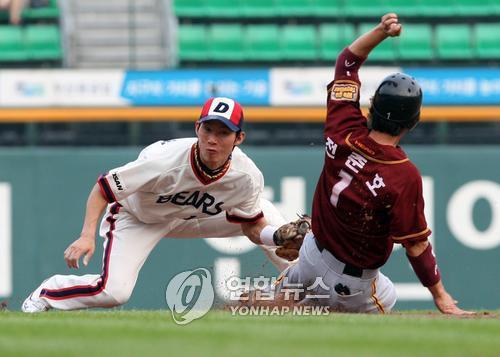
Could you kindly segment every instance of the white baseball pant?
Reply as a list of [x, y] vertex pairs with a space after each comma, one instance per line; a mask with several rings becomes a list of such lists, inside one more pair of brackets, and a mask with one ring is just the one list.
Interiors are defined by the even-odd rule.
[[[150, 253], [162, 238], [209, 238], [241, 236], [242, 232], [239, 224], [227, 222], [224, 214], [201, 219], [194, 219], [187, 221], [175, 219], [168, 223], [146, 224], [139, 221], [122, 207], [116, 203], [109, 206], [100, 226], [100, 235], [104, 237], [103, 269], [101, 275], [89, 274], [81, 276], [73, 275], [55, 275], [46, 280], [34, 291], [33, 296], [42, 298], [51, 308], [63, 310], [71, 310], [95, 307], [111, 307], [124, 304], [129, 300], [137, 280], [139, 272]], [[269, 224], [280, 226], [286, 222], [274, 206], [268, 201], [261, 200], [261, 206], [265, 217]], [[272, 248], [260, 246], [268, 257], [280, 271], [289, 266], [288, 262], [276, 256]]]
[[361, 277], [355, 277], [344, 273], [345, 264], [341, 262], [325, 249], [320, 250], [317, 245], [313, 234], [309, 233], [305, 238], [300, 251], [298, 262], [283, 272], [279, 279], [278, 289], [286, 295], [287, 289], [289, 299], [294, 300], [293, 289], [302, 296], [299, 304], [330, 306], [333, 311], [346, 312], [375, 313], [389, 313], [397, 301], [396, 292], [393, 283], [377, 269], [370, 270], [364, 269]]

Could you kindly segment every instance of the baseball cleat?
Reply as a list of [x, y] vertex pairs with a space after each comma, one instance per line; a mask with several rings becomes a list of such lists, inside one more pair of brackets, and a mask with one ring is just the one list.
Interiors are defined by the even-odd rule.
[[33, 294], [30, 294], [30, 295], [23, 303], [21, 310], [26, 313], [35, 313], [44, 312], [50, 309], [50, 308], [42, 299], [33, 297]]

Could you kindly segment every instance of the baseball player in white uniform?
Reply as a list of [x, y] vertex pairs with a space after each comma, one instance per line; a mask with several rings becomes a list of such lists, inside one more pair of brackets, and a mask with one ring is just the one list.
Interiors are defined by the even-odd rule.
[[199, 121], [195, 125], [197, 137], [157, 142], [145, 148], [136, 160], [100, 176], [89, 196], [81, 236], [67, 248], [63, 255], [69, 268], [78, 268], [80, 257], [86, 266], [95, 249], [95, 235], [97, 223], [106, 210], [100, 226], [100, 234], [104, 239], [103, 269], [101, 274], [75, 275], [55, 275], [44, 281], [24, 302], [22, 308], [23, 312], [41, 312], [50, 309], [70, 310], [95, 307], [111, 307], [125, 304], [131, 296], [140, 270], [151, 251], [162, 238], [199, 238], [239, 236], [243, 233], [253, 242], [262, 246], [266, 254], [279, 270], [286, 268], [289, 262], [274, 255], [272, 246], [275, 246], [273, 235], [277, 228], [286, 222], [273, 205], [260, 197], [264, 184], [263, 175], [253, 162], [237, 146], [243, 142], [246, 134], [242, 131], [243, 113], [241, 106], [234, 100], [227, 98], [211, 98], [204, 104]]

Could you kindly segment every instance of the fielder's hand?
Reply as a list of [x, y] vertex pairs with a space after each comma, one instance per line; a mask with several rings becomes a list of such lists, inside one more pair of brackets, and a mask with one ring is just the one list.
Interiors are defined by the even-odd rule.
[[84, 265], [87, 266], [95, 250], [95, 238], [87, 236], [82, 236], [75, 241], [65, 250], [64, 254], [64, 258], [69, 268], [79, 268], [79, 260], [82, 255], [84, 255], [83, 262]]
[[385, 34], [388, 36], [392, 37], [396, 37], [400, 35], [402, 30], [402, 25], [398, 22], [398, 18], [396, 14], [394, 13], [389, 13], [383, 16], [382, 15], [380, 26]]
[[311, 229], [311, 217], [304, 215], [299, 217], [299, 219], [293, 222], [288, 223], [280, 227], [274, 234], [274, 242], [279, 247], [275, 250], [276, 255], [289, 261], [292, 261], [298, 258], [301, 245], [305, 236]]

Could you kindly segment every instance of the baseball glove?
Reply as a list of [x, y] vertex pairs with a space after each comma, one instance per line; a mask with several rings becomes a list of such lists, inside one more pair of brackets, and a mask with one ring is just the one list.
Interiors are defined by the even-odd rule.
[[278, 247], [275, 252], [277, 256], [287, 260], [292, 261], [298, 258], [301, 245], [305, 236], [311, 229], [311, 217], [304, 215], [299, 215], [299, 219], [281, 226], [274, 234], [273, 238], [275, 243]]

